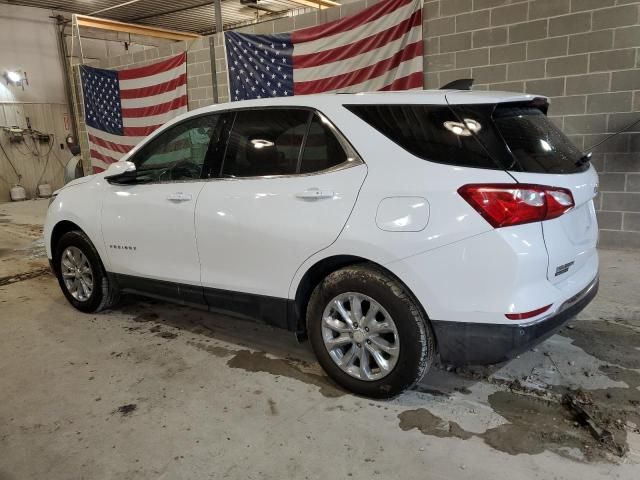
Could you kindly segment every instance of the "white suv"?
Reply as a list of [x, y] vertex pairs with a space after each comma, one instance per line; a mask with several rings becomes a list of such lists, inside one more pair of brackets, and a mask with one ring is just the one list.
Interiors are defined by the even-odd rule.
[[373, 397], [391, 397], [412, 386], [423, 376], [437, 353], [445, 364], [482, 364], [502, 362], [546, 338], [593, 300], [598, 287], [597, 226], [593, 202], [599, 179], [584, 155], [546, 118], [547, 99], [523, 94], [446, 90], [402, 93], [336, 94], [259, 100], [213, 106], [189, 112], [159, 129], [102, 173], [77, 180], [62, 188], [50, 205], [45, 227], [47, 253], [65, 296], [78, 309], [90, 313], [114, 305], [120, 293], [134, 293], [263, 321], [309, 338], [321, 365], [337, 383], [356, 393]]

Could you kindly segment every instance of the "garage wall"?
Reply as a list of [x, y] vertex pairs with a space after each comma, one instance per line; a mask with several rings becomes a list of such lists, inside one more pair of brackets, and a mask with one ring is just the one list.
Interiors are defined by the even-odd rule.
[[[543, 94], [551, 98], [550, 116], [582, 148], [587, 149], [640, 116], [640, 1], [618, 0], [432, 0], [424, 3], [425, 69], [425, 88], [437, 88], [454, 79], [468, 77], [476, 78], [476, 89], [499, 89]], [[593, 162], [601, 176], [600, 194], [596, 202], [601, 230], [600, 244], [605, 247], [640, 248], [640, 125], [633, 130], [617, 136], [595, 150]], [[216, 77], [215, 87], [210, 82], [211, 66], [207, 40], [199, 48], [207, 53], [192, 54], [189, 69], [189, 107], [194, 108], [213, 103], [213, 87], [217, 89], [220, 102], [228, 101], [228, 81], [222, 34], [213, 36]], [[278, 33], [320, 24], [350, 15], [374, 4], [378, 0], [359, 0], [333, 8], [243, 27], [237, 31], [249, 33]], [[111, 67], [120, 67], [121, 57], [106, 59]]]
[[[63, 185], [63, 165], [71, 156], [66, 148], [59, 148], [69, 131], [68, 107], [65, 99], [64, 77], [60, 60], [56, 28], [48, 10], [14, 6], [2, 3], [0, 10], [0, 76], [9, 70], [21, 70], [27, 73], [29, 84], [23, 89], [8, 84], [0, 77], [0, 126], [17, 126], [26, 129], [28, 117], [32, 128], [54, 135], [53, 145], [34, 143], [29, 136], [21, 144], [10, 144], [5, 132], [0, 130], [0, 142], [11, 162], [22, 177], [21, 184], [27, 191], [28, 198], [35, 196], [38, 183], [49, 183], [55, 189]], [[4, 154], [0, 151], [0, 202], [10, 201], [10, 187], [19, 180]]]

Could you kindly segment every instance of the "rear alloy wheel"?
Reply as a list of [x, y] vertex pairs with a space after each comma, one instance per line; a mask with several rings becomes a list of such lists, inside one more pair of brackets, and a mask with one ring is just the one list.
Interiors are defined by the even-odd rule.
[[330, 377], [343, 387], [357, 394], [374, 398], [391, 398], [410, 388], [421, 379], [432, 363], [435, 347], [434, 337], [425, 315], [406, 287], [382, 269], [372, 265], [362, 264], [343, 268], [330, 274], [313, 290], [307, 309], [307, 328], [310, 341], [320, 364]]
[[332, 299], [324, 310], [322, 318], [322, 332], [324, 343], [331, 358], [344, 372], [357, 379], [368, 381], [378, 380], [389, 374], [395, 366], [399, 355], [400, 345], [397, 329], [389, 313], [374, 299], [361, 293], [347, 292]]

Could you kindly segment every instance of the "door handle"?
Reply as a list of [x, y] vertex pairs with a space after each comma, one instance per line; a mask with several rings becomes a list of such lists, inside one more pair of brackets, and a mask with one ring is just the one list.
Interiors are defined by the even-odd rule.
[[180, 192], [176, 192], [169, 194], [167, 197], [168, 200], [178, 202], [183, 202], [192, 200], [192, 195], [188, 193]]
[[322, 190], [314, 187], [315, 188], [310, 188], [296, 194], [296, 198], [304, 199], [306, 200], [321, 199], [330, 198], [334, 197], [335, 193], [331, 191]]

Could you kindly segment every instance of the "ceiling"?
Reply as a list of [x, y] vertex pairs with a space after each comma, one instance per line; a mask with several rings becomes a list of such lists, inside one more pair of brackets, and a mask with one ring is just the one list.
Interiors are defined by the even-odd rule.
[[[213, 0], [22, 0], [2, 0], [2, 3], [35, 7], [65, 12], [89, 15], [126, 22], [145, 24], [175, 30], [204, 34], [214, 33], [215, 29], [215, 17]], [[308, 8], [310, 2], [299, 0], [260, 0], [253, 7], [241, 4], [239, 0], [222, 0], [221, 6], [224, 29], [253, 22], [262, 18], [267, 19], [294, 13], [294, 10]]]

